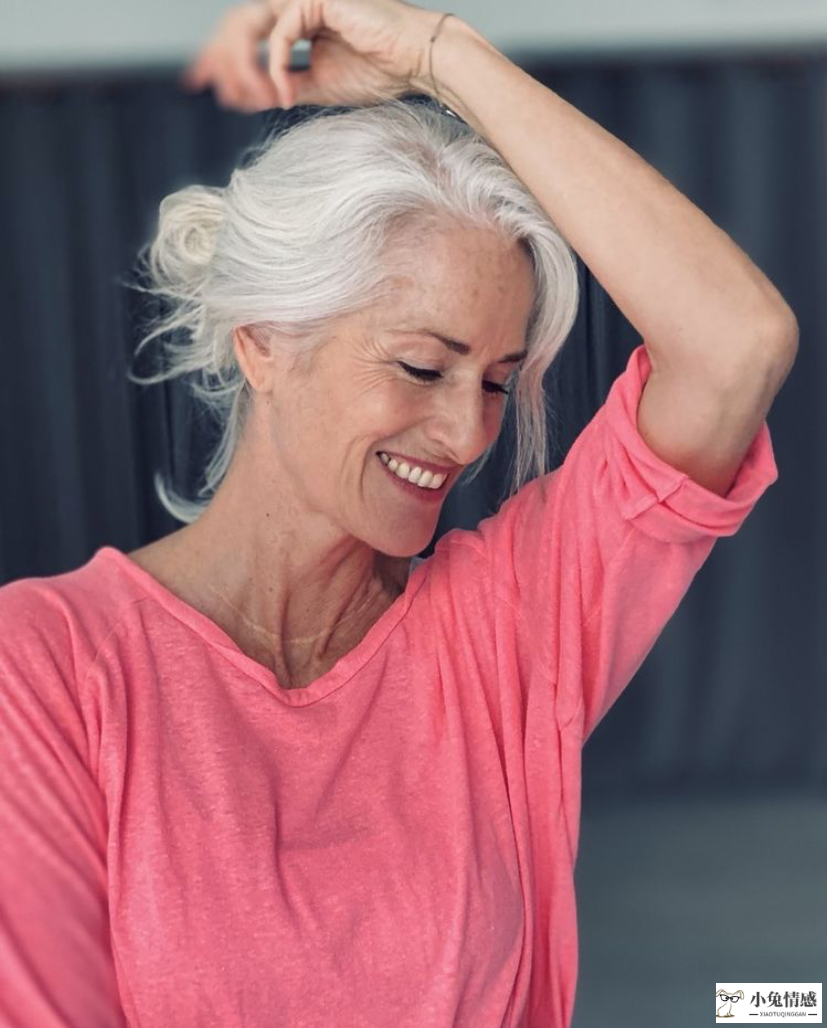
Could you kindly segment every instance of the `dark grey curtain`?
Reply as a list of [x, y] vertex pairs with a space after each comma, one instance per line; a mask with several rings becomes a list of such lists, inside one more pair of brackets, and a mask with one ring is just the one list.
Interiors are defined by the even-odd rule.
[[[827, 654], [825, 650], [827, 547], [819, 541], [827, 484], [822, 413], [827, 360], [824, 355], [827, 224], [825, 217], [825, 59], [821, 54], [763, 56], [523, 61], [523, 67], [640, 153], [731, 235], [777, 285], [800, 319], [801, 341], [797, 363], [768, 417], [780, 475], [735, 537], [721, 540], [638, 674], [585, 748], [584, 793], [601, 796], [736, 785], [763, 794], [782, 785], [823, 793], [827, 778]], [[159, 202], [168, 192], [194, 181], [223, 185], [244, 149], [276, 120], [298, 116], [293, 112], [251, 116], [222, 111], [209, 94], [187, 97], [176, 86], [177, 68], [145, 73], [10, 77], [0, 81], [0, 227], [0, 308], [5, 338], [0, 390], [0, 581], [70, 571], [105, 543], [130, 550], [178, 528], [153, 496], [152, 474], [171, 466], [179, 483], [193, 483], [210, 441], [179, 385], [139, 390], [124, 378], [147, 300], [119, 284], [132, 270], [137, 249], [152, 234]], [[578, 320], [557, 365], [548, 374], [548, 389], [562, 429], [553, 441], [556, 465], [599, 406], [640, 338], [581, 261], [582, 300]], [[513, 438], [507, 424], [495, 459], [473, 485], [448, 496], [434, 541], [454, 525], [471, 527], [496, 508]]]

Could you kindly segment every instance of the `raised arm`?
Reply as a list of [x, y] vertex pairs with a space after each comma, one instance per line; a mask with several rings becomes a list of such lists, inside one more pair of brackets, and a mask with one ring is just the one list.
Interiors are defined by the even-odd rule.
[[[795, 357], [798, 341], [797, 319], [776, 288], [724, 231], [627, 145], [515, 65], [467, 23], [453, 14], [442, 23], [428, 59], [429, 41], [423, 41], [421, 66], [413, 84], [418, 91], [438, 96], [500, 152], [642, 337], [653, 368], [638, 410], [638, 429], [656, 454], [710, 490], [725, 495]], [[432, 34], [443, 14], [418, 12]]]

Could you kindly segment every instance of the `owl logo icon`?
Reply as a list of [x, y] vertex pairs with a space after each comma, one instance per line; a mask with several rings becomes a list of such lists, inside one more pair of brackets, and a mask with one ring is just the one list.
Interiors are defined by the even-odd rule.
[[732, 1008], [732, 1004], [738, 1002], [738, 1000], [744, 998], [744, 993], [742, 989], [735, 992], [728, 992], [721, 989], [716, 993], [716, 997], [722, 1000], [721, 1006], [716, 1011], [716, 1018], [722, 1018], [733, 1017]]

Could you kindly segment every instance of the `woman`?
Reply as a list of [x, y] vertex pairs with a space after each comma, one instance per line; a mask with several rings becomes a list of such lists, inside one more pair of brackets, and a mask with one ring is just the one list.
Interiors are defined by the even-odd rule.
[[[0, 1013], [15, 1025], [263, 1026], [566, 1026], [572, 1017], [578, 962], [573, 870], [578, 843], [581, 747], [647, 655], [719, 536], [733, 535], [777, 473], [765, 417], [796, 356], [797, 322], [776, 289], [720, 229], [622, 143], [512, 64], [465, 21], [390, 0], [288, 0], [259, 24], [269, 36], [272, 94], [227, 102], [353, 106], [309, 119], [266, 144], [223, 190], [190, 186], [166, 198], [148, 260], [154, 288], [174, 303], [148, 339], [179, 329], [166, 377], [187, 372], [224, 431], [197, 502], [160, 490], [185, 527], [131, 554], [103, 546], [86, 565], [63, 575], [19, 580], [0, 588], [2, 713]], [[543, 378], [574, 322], [577, 285], [574, 246], [645, 339], [558, 470], [546, 472]], [[461, 473], [478, 471], [497, 439], [507, 403], [513, 403], [519, 437], [512, 496], [474, 531], [451, 530], [427, 561], [411, 561], [432, 539], [442, 501]], [[288, 71], [289, 48], [300, 36], [314, 39], [309, 72]], [[413, 91], [447, 102], [462, 120], [398, 98]], [[200, 72], [213, 83], [224, 74], [206, 61]]]

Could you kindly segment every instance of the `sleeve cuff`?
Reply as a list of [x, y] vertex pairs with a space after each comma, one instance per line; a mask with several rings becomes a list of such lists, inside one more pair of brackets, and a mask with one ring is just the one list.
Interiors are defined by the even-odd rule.
[[622, 517], [653, 537], [667, 541], [683, 542], [706, 536], [729, 536], [737, 531], [767, 487], [777, 480], [778, 473], [766, 419], [758, 431], [726, 496], [721, 496], [700, 485], [683, 472], [673, 468], [651, 450], [637, 429], [637, 412], [644, 385], [651, 371], [651, 364], [645, 345], [641, 344], [632, 352], [625, 371], [613, 383], [604, 406], [606, 454], [611, 484]]

